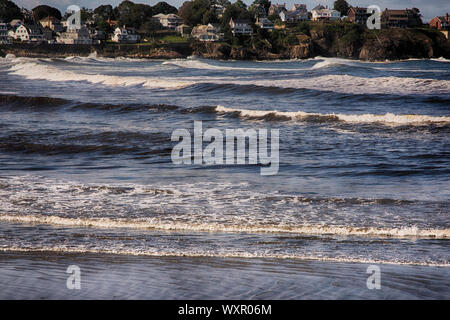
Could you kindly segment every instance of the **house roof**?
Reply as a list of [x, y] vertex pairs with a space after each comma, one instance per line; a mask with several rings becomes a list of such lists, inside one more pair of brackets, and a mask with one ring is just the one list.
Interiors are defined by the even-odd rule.
[[303, 15], [307, 14], [307, 11], [305, 11], [298, 9], [299, 10], [289, 11], [288, 10], [287, 15], [291, 17], [299, 15]]
[[367, 13], [367, 8], [365, 7], [351, 7], [348, 12], [354, 11], [355, 13], [359, 12], [360, 13]]
[[13, 26], [17, 24], [18, 23], [19, 23], [23, 24], [22, 20], [18, 19], [13, 19], [12, 21], [11, 19], [10, 25]]
[[320, 5], [318, 5], [311, 10], [312, 11], [316, 11], [321, 10], [326, 8], [324, 6], [319, 4]]
[[175, 18], [180, 19], [182, 18], [175, 14], [166, 14], [168, 15], [164, 14], [161, 13], [153, 16], [155, 18]]
[[332, 9], [324, 8], [326, 9], [314, 10], [315, 11], [319, 13], [325, 13], [330, 14], [334, 12], [338, 12], [339, 14], [339, 11]]
[[448, 22], [446, 23], [450, 22], [450, 18], [446, 16], [438, 16], [436, 17], [435, 16], [435, 20], [437, 18], [438, 19], [442, 22]]
[[411, 11], [408, 9], [396, 10], [398, 9], [393, 10], [389, 9], [386, 9], [384, 12], [384, 13], [396, 15], [404, 14], [406, 14], [404, 15], [409, 14], [407, 13]]
[[267, 18], [263, 17], [264, 18], [260, 18], [258, 21], [259, 23], [268, 24], [272, 24], [273, 26], [273, 22]]
[[290, 11], [296, 11], [300, 10], [302, 11], [306, 11], [306, 4], [293, 4], [293, 5]]

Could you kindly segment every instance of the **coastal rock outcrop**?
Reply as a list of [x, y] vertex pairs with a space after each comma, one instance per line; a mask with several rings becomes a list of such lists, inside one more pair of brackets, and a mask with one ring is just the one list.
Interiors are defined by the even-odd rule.
[[312, 46], [312, 42], [310, 37], [306, 35], [297, 35], [297, 39], [299, 42], [299, 44], [293, 45], [288, 51], [287, 57], [291, 59], [304, 59], [309, 58], [313, 56]]
[[192, 54], [197, 56], [201, 56], [205, 58], [216, 59], [229, 59], [231, 51], [231, 46], [225, 43], [204, 42], [195, 41], [191, 43]]
[[449, 55], [448, 49], [445, 48], [446, 40], [443, 34], [431, 32], [427, 34], [413, 30], [391, 29], [384, 32], [373, 32], [367, 36], [359, 54], [358, 58], [362, 60], [371, 60], [371, 61], [404, 59], [413, 58], [430, 58], [444, 56], [444, 57]]

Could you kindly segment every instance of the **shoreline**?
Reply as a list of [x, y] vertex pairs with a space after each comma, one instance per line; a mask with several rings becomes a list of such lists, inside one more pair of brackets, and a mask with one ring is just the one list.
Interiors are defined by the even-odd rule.
[[[403, 266], [381, 265], [381, 290], [369, 290], [366, 285], [368, 264], [356, 263], [340, 263], [270, 259], [207, 258], [203, 257], [147, 257], [109, 254], [87, 254], [7, 251], [0, 254], [0, 281], [2, 288], [0, 299], [213, 299], [401, 299], [450, 299], [447, 288], [450, 269], [441, 267]], [[70, 265], [80, 266], [81, 274], [81, 290], [68, 290], [65, 284], [69, 275], [65, 272]], [[421, 278], [420, 284], [414, 280]]]
[[414, 60], [422, 61], [433, 60], [437, 60], [450, 61], [450, 59], [442, 56], [425, 58], [416, 57], [392, 59], [370, 60], [364, 60], [348, 57], [315, 55], [309, 58], [290, 58], [276, 57], [264, 59], [248, 59], [215, 58], [210, 56], [194, 55], [179, 55], [177, 54], [160, 52], [159, 54], [133, 54], [129, 55], [113, 54], [101, 54], [95, 50], [87, 52], [77, 53], [79, 52], [53, 53], [47, 53], [33, 52], [25, 53], [13, 50], [8, 50], [2, 54], [0, 53], [0, 58], [4, 58], [10, 54], [18, 58], [54, 59], [63, 59], [73, 57], [78, 57], [87, 58], [95, 53], [95, 57], [102, 58], [118, 59], [122, 58], [126, 59], [147, 60], [168, 60], [187, 59], [192, 57], [209, 60], [226, 61], [275, 62], [279, 61], [280, 62], [296, 61], [315, 59], [332, 59], [334, 58], [352, 61], [381, 63], [388, 62], [398, 62]]
[[8, 54], [12, 54], [18, 57], [41, 58], [66, 58], [72, 56], [87, 57], [95, 52], [98, 57], [109, 58], [158, 59], [180, 59], [195, 56], [206, 59], [248, 61], [302, 60], [320, 57], [335, 58], [374, 62], [393, 61], [412, 59], [450, 59], [450, 41], [441, 34], [437, 34], [427, 30], [405, 30], [388, 29], [381, 31], [379, 35], [369, 33], [360, 40], [350, 45], [346, 45], [343, 38], [332, 32], [318, 31], [312, 32], [311, 36], [299, 35], [296, 43], [274, 52], [266, 48], [258, 49], [241, 45], [231, 45], [225, 42], [209, 42], [189, 41], [178, 43], [151, 44], [147, 43], [133, 44], [126, 44], [106, 43], [94, 45], [79, 45], [36, 43], [18, 43], [5, 45], [0, 45], [0, 57], [4, 57]]

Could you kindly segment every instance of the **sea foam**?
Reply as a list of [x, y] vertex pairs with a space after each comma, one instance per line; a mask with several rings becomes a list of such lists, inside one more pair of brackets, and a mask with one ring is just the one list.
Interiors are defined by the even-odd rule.
[[301, 111], [291, 112], [286, 112], [274, 110], [253, 110], [247, 109], [229, 108], [220, 105], [216, 107], [216, 112], [223, 113], [238, 113], [241, 117], [256, 118], [262, 118], [268, 116], [272, 116], [294, 120], [301, 120], [309, 118], [307, 117], [323, 118], [323, 120], [336, 120], [354, 123], [382, 123], [394, 125], [406, 125], [438, 123], [442, 123], [445, 124], [450, 123], [450, 117], [444, 116], [414, 115], [398, 115], [390, 113], [387, 113], [383, 115], [373, 114], [338, 114], [332, 113], [328, 114], [316, 113], [309, 113]]
[[420, 229], [416, 227], [388, 228], [344, 226], [320, 225], [313, 225], [265, 224], [261, 225], [255, 224], [250, 225], [240, 224], [198, 223], [175, 221], [166, 221], [154, 218], [144, 219], [100, 218], [68, 218], [56, 216], [36, 215], [15, 215], [1, 214], [0, 221], [15, 223], [45, 224], [78, 227], [108, 228], [123, 228], [172, 231], [216, 232], [233, 232], [260, 233], [286, 233], [310, 235], [355, 236], [369, 236], [399, 238], [425, 238], [446, 239], [450, 238], [450, 229]]
[[135, 86], [140, 85], [151, 88], [164, 88], [173, 89], [182, 88], [191, 84], [181, 81], [152, 77], [129, 77], [108, 75], [79, 73], [72, 71], [59, 69], [55, 67], [41, 64], [28, 62], [15, 65], [10, 68], [11, 74], [22, 76], [28, 79], [35, 80], [60, 81], [86, 81], [95, 84], [101, 84], [111, 86]]

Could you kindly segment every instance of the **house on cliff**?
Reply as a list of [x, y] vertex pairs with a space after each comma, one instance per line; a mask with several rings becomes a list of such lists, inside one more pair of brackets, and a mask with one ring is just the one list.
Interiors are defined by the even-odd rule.
[[262, 29], [271, 31], [272, 30], [274, 29], [274, 25], [272, 21], [267, 18], [264, 17], [262, 18], [257, 17], [257, 19], [255, 25]]
[[450, 18], [448, 13], [444, 16], [438, 16], [432, 19], [429, 24], [430, 24], [430, 27], [433, 28], [440, 30], [446, 30], [450, 29]]
[[12, 38], [24, 42], [40, 42], [44, 41], [44, 36], [40, 27], [36, 25], [31, 25], [19, 24], [18, 26], [9, 31], [8, 35]]
[[74, 28], [69, 28], [66, 32], [60, 33], [59, 38], [58, 36], [57, 41], [58, 43], [67, 44], [75, 44], [79, 45], [83, 44], [85, 45], [89, 45], [93, 43], [91, 36], [87, 27], [86, 26], [82, 26], [82, 27], [78, 29]]
[[308, 14], [307, 8], [305, 4], [294, 4], [290, 10], [288, 11], [282, 10], [279, 14], [281, 21], [294, 23], [300, 21], [304, 21], [309, 19]]
[[240, 35], [251, 35], [253, 34], [253, 30], [250, 24], [250, 20], [234, 20], [231, 18], [229, 23], [233, 36]]
[[420, 12], [414, 8], [412, 9], [395, 10], [385, 9], [381, 14], [381, 28], [410, 28], [419, 26], [422, 24]]
[[371, 15], [371, 13], [367, 13], [367, 8], [361, 7], [351, 7], [348, 12], [347, 15], [349, 21], [356, 24], [363, 26], [367, 26], [367, 21], [368, 19]]
[[181, 25], [183, 23], [183, 19], [177, 15], [173, 14], [165, 14], [159, 13], [161, 14], [154, 15], [153, 18], [155, 21], [160, 23], [163, 27], [168, 29], [175, 30], [177, 26]]
[[323, 20], [330, 21], [339, 20], [341, 16], [340, 12], [333, 9], [325, 8], [323, 9], [314, 9], [311, 11], [312, 15], [312, 20], [315, 21], [325, 21]]
[[116, 28], [113, 35], [111, 39], [113, 42], [120, 43], [137, 43], [139, 42], [141, 37], [137, 34], [136, 29], [123, 26], [122, 28]]
[[219, 34], [219, 28], [213, 25], [214, 24], [209, 24], [207, 25], [199, 25], [193, 28], [191, 34], [192, 37], [200, 41], [205, 42], [211, 42], [218, 41], [222, 39], [222, 34]]

